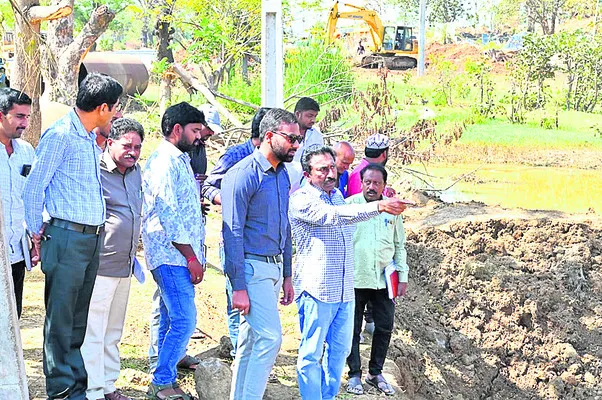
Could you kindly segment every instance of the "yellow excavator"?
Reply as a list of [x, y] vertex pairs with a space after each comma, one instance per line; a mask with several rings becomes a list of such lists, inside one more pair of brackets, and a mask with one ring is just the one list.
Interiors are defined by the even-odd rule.
[[[339, 9], [339, 3], [337, 0], [330, 11], [327, 29], [328, 31], [328, 43], [332, 42], [337, 38], [336, 26], [339, 19], [349, 19], [363, 21], [368, 25], [373, 44], [371, 48], [372, 54], [367, 55], [362, 58], [362, 66], [370, 68], [384, 64], [389, 69], [396, 70], [411, 69], [417, 67], [418, 47], [418, 43], [416, 37], [414, 36], [412, 27], [404, 26], [384, 26], [381, 19], [376, 11], [353, 5], [344, 3], [342, 5], [353, 10], [340, 12]], [[359, 48], [363, 47], [360, 41]]]

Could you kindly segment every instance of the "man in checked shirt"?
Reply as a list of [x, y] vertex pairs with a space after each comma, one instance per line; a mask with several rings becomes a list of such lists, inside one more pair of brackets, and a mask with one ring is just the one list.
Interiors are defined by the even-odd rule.
[[305, 400], [334, 399], [338, 392], [345, 361], [351, 349], [354, 319], [354, 257], [353, 244], [354, 224], [377, 216], [384, 211], [397, 216], [405, 210], [405, 205], [400, 199], [390, 198], [363, 204], [346, 204], [340, 192], [336, 187], [336, 176], [335, 153], [331, 148], [318, 146], [307, 149], [301, 160], [305, 178], [309, 182], [290, 197], [289, 216], [297, 250], [296, 265], [294, 269], [293, 284], [299, 311], [301, 335], [297, 366], [298, 380], [301, 396]]
[[[96, 127], [105, 127], [120, 108], [119, 99], [123, 89], [116, 80], [106, 75], [91, 73], [80, 84], [74, 109], [56, 122], [42, 134], [31, 171], [24, 185], [25, 220], [32, 236], [32, 240], [37, 249], [41, 249], [41, 268], [45, 275], [45, 298], [46, 316], [44, 326], [43, 364], [48, 398], [82, 400], [86, 398], [87, 374], [80, 350], [84, 339], [87, 324], [89, 304], [99, 264], [99, 253], [106, 214], [100, 171], [100, 149], [96, 143], [96, 135], [91, 131]], [[43, 220], [44, 207], [51, 218], [47, 225]]]

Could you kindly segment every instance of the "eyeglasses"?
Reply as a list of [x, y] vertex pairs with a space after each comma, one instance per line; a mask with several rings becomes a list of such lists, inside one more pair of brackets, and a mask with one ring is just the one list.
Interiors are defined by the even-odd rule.
[[122, 111], [122, 103], [118, 102], [113, 104], [109, 106], [109, 109], [112, 111], [118, 112]]
[[300, 144], [301, 144], [304, 139], [304, 135], [300, 135], [288, 134], [289, 133], [275, 131], [274, 133], [278, 134], [282, 136], [286, 137], [290, 144], [294, 144], [296, 142]]

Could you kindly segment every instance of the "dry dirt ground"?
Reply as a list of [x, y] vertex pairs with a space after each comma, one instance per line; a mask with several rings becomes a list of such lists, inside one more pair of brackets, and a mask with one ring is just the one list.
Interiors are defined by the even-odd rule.
[[[396, 326], [385, 369], [389, 380], [399, 389], [393, 399], [602, 399], [602, 352], [600, 348], [602, 321], [602, 221], [595, 215], [570, 215], [558, 212], [507, 210], [478, 203], [443, 204], [417, 195], [416, 199], [425, 201], [425, 205], [408, 210], [405, 217], [408, 234], [407, 248], [411, 279], [408, 295], [397, 305]], [[143, 398], [149, 379], [147, 374], [148, 320], [153, 285], [133, 283], [122, 347], [122, 375], [117, 385], [134, 398]], [[22, 327], [31, 398], [44, 399], [44, 382], [41, 364], [43, 309], [43, 276], [37, 271], [27, 277], [25, 306]], [[191, 342], [189, 353], [197, 354], [217, 346], [221, 336], [225, 335], [223, 276], [211, 268], [205, 280], [197, 289], [198, 325], [209, 337]], [[284, 344], [275, 369], [281, 383], [269, 384], [266, 399], [298, 399], [295, 369], [299, 333], [295, 307], [282, 308]], [[340, 398], [374, 399], [385, 397], [369, 390], [363, 397], [341, 393]], [[182, 372], [182, 380], [189, 391], [194, 389], [193, 374]], [[369, 346], [363, 346], [364, 355], [368, 356]], [[212, 220], [209, 224], [218, 227], [218, 221]]]

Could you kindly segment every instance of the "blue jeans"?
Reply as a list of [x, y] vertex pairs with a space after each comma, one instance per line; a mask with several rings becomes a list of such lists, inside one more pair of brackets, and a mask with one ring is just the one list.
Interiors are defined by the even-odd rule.
[[232, 309], [232, 289], [230, 281], [228, 277], [225, 273], [225, 255], [224, 251], [223, 242], [220, 242], [219, 252], [220, 256], [220, 261], [225, 278], [225, 287], [227, 302], [227, 319], [229, 335], [233, 348], [230, 356], [234, 357], [236, 353], [240, 322], [240, 311]]
[[250, 312], [242, 319], [239, 330], [238, 342], [230, 395], [231, 400], [262, 400], [266, 388], [269, 375], [278, 354], [282, 340], [282, 330], [278, 310], [278, 299], [282, 284], [282, 264], [276, 264], [253, 260], [245, 259], [245, 277], [250, 305]]
[[196, 307], [194, 301], [195, 294], [194, 287], [190, 280], [190, 274], [187, 267], [167, 265], [163, 265], [151, 271], [160, 291], [160, 315], [157, 347], [158, 351], [158, 356], [156, 369], [153, 375], [153, 384], [162, 385], [175, 383], [177, 376], [177, 364], [186, 350], [187, 345], [196, 325]]
[[338, 394], [346, 358], [350, 354], [352, 342], [354, 321], [354, 301], [347, 302], [327, 303], [319, 301], [304, 291], [296, 300], [298, 304], [301, 333], [301, 341], [299, 346], [297, 367], [299, 388], [302, 399], [309, 400], [333, 399]]

